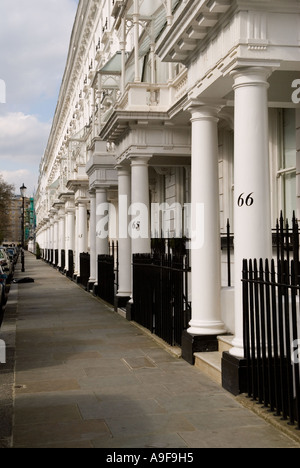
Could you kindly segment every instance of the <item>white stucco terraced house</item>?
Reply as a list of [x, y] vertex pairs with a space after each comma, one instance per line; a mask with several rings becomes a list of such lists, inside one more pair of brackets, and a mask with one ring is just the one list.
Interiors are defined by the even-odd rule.
[[[90, 252], [90, 289], [98, 285], [97, 256], [107, 254], [109, 240], [119, 240], [118, 290], [116, 298], [132, 301], [132, 255], [151, 253], [151, 237], [197, 237], [190, 252], [191, 264], [189, 295], [193, 314], [183, 341], [193, 354], [199, 341], [204, 348], [221, 334], [234, 334], [230, 355], [236, 367], [244, 355], [243, 347], [241, 272], [243, 258], [272, 258], [272, 229], [281, 210], [290, 220], [294, 210], [299, 217], [300, 127], [300, 5], [298, 0], [117, 0], [80, 0], [74, 26], [66, 67], [48, 146], [41, 162], [39, 185], [36, 196], [37, 238], [45, 259], [61, 267], [65, 251], [63, 270], [70, 271], [68, 252], [73, 252], [75, 277], [80, 278], [80, 254]], [[220, 234], [225, 232], [228, 218], [234, 235], [234, 246], [232, 287], [227, 288], [225, 259], [220, 247]], [[150, 220], [137, 211], [129, 211], [136, 203], [147, 207]], [[174, 207], [189, 206], [179, 221]], [[164, 209], [159, 213], [158, 206], [164, 203]]]

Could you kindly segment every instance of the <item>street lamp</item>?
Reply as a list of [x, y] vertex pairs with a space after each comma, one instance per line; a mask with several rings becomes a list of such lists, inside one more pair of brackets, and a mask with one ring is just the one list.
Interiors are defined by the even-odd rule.
[[22, 245], [21, 258], [22, 268], [22, 272], [25, 272], [25, 258], [24, 254], [25, 244], [25, 200], [27, 187], [23, 184], [21, 188], [20, 186], [20, 191], [23, 203], [22, 206]]

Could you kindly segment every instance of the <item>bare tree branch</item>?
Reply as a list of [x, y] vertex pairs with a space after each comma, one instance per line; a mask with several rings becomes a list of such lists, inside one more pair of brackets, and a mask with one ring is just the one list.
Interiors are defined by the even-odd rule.
[[3, 180], [3, 176], [0, 175], [0, 214], [1, 212], [0, 219], [0, 244], [1, 244], [9, 228], [9, 208], [10, 202], [14, 194], [15, 188], [13, 185], [8, 184]]

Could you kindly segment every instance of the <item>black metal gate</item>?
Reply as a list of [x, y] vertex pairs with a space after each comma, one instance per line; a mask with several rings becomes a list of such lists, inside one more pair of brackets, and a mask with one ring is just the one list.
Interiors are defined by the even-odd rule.
[[72, 280], [74, 273], [74, 255], [73, 250], [69, 250], [68, 253], [68, 265], [67, 277], [71, 278]]
[[139, 254], [133, 256], [133, 304], [132, 319], [146, 328], [164, 340], [172, 346], [176, 345], [181, 346], [182, 332], [187, 328], [191, 313], [191, 308], [188, 299], [188, 274], [190, 270], [188, 256], [174, 256], [171, 254], [161, 255]]
[[102, 299], [110, 304], [114, 304], [114, 278], [115, 280], [114, 271], [114, 257], [107, 255], [98, 255], [98, 288], [97, 295]]
[[61, 250], [61, 264], [60, 268], [61, 272], [64, 272], [65, 268], [65, 256], [66, 258], [65, 254], [65, 250]]
[[78, 280], [79, 283], [86, 288], [87, 288], [90, 277], [90, 254], [88, 253], [81, 253], [80, 256], [80, 274]]
[[118, 243], [112, 242], [109, 246], [109, 255], [98, 255], [98, 284], [96, 292], [99, 297], [110, 304], [114, 305], [114, 298], [117, 292], [118, 288]]

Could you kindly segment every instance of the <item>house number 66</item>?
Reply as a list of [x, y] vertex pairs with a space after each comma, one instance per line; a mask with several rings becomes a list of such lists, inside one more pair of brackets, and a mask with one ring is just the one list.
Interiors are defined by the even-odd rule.
[[239, 207], [243, 207], [245, 204], [247, 207], [251, 207], [254, 203], [254, 200], [252, 196], [253, 194], [253, 192], [252, 192], [245, 199], [244, 194], [244, 193], [241, 194], [238, 199], [238, 205]]

